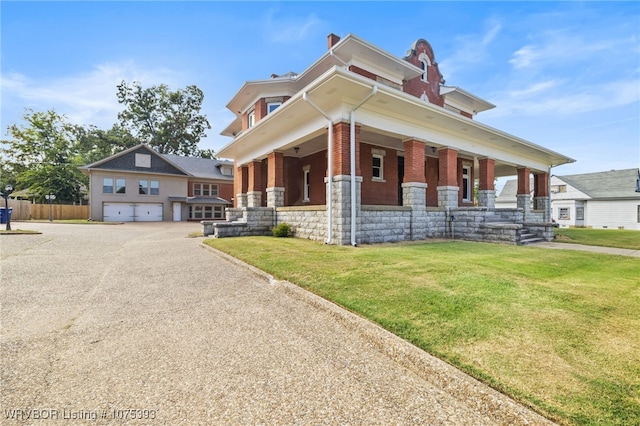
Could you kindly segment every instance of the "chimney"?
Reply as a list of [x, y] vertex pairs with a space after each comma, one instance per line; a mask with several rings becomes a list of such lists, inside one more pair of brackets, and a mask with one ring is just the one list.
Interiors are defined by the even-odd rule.
[[340, 37], [332, 33], [328, 35], [328, 48], [329, 50], [336, 44], [340, 41]]

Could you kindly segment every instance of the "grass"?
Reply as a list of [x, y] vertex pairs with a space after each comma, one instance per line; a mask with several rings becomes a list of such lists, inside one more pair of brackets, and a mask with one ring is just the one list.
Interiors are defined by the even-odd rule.
[[556, 228], [554, 242], [559, 242], [608, 247], [621, 248], [635, 250], [640, 250], [640, 231], [634, 230], [606, 229], [570, 228]]
[[640, 424], [640, 263], [636, 258], [579, 252], [467, 242], [415, 243], [351, 247], [328, 246], [306, 240], [265, 237], [206, 239], [207, 244], [243, 260], [279, 278], [292, 282], [367, 318], [414, 344], [454, 365], [552, 419], [564, 424], [607, 425]]

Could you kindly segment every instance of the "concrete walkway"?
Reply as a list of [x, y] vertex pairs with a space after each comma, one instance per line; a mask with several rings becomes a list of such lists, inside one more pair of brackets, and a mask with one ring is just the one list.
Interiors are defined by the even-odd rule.
[[199, 224], [66, 225], [41, 223], [28, 226], [43, 231], [42, 235], [0, 236], [1, 279], [0, 394], [2, 424], [77, 424], [155, 424], [178, 425], [244, 424], [329, 424], [536, 425], [550, 422], [481, 383], [372, 324], [290, 284], [273, 280], [201, 245], [201, 238], [184, 238], [190, 232], [199, 230]]
[[[640, 250], [635, 250], [616, 248], [583, 245], [579, 244], [566, 243], [544, 242], [532, 244], [531, 247], [547, 248], [561, 250], [573, 250], [607, 254], [627, 256], [636, 257], [640, 257]], [[639, 237], [640, 239], [640, 232]]]

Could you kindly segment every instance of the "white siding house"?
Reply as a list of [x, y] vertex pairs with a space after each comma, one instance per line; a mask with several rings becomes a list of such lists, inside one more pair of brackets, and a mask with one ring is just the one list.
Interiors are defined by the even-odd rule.
[[620, 228], [636, 230], [640, 230], [640, 193], [638, 189], [639, 169], [626, 169], [584, 174], [561, 176], [552, 176], [550, 180], [551, 188], [552, 216], [561, 227], [580, 226], [604, 229], [609, 228]]
[[[635, 230], [640, 230], [640, 169], [626, 169], [584, 174], [560, 176], [552, 175], [550, 179], [551, 209], [551, 218], [562, 227], [589, 227], [602, 229], [619, 228]], [[510, 208], [516, 206], [516, 180], [511, 180], [506, 183], [496, 201], [496, 208]]]

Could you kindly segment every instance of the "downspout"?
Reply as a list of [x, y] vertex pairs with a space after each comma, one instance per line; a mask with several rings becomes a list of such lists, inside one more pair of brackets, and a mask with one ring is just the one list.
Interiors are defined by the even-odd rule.
[[371, 92], [358, 104], [350, 111], [350, 158], [351, 180], [351, 246], [357, 246], [356, 237], [356, 178], [355, 174], [356, 170], [355, 155], [355, 111], [363, 105], [367, 101], [376, 94], [378, 89], [377, 85], [374, 85]]
[[333, 207], [332, 198], [333, 192], [332, 177], [333, 157], [332, 153], [333, 137], [333, 124], [331, 118], [308, 98], [307, 92], [303, 92], [303, 100], [310, 104], [315, 109], [328, 120], [327, 127], [328, 125], [328, 138], [327, 145], [328, 155], [327, 162], [328, 160], [327, 175], [328, 182], [327, 207], [327, 238], [325, 241], [326, 244], [332, 244], [332, 219]]

